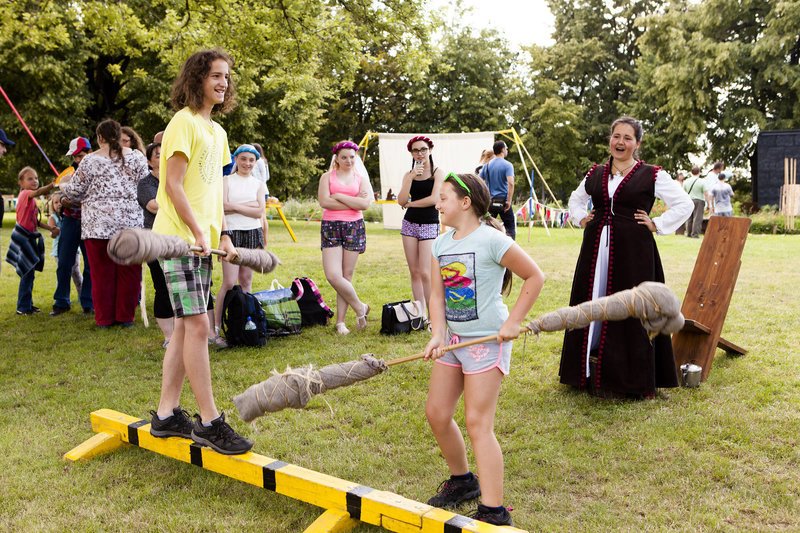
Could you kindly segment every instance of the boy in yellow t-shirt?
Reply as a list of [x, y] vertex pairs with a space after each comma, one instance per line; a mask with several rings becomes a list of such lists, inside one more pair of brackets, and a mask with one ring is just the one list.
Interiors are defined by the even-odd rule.
[[[217, 410], [212, 391], [207, 340], [209, 326], [206, 311], [209, 296], [212, 265], [209, 253], [212, 247], [227, 252], [226, 260], [235, 259], [236, 252], [226, 232], [223, 209], [222, 167], [231, 161], [225, 129], [211, 119], [212, 113], [229, 111], [235, 106], [235, 90], [229, 74], [232, 60], [225, 52], [216, 49], [199, 51], [188, 58], [172, 88], [172, 105], [177, 111], [165, 130], [162, 142], [159, 187], [156, 198], [159, 208], [152, 230], [156, 233], [178, 236], [203, 249], [202, 253], [160, 261], [175, 314], [174, 331], [164, 357], [161, 394], [158, 410], [152, 412], [151, 435], [158, 437], [181, 436], [210, 447], [220, 453], [231, 455], [244, 453], [251, 449], [253, 443], [235, 432]], [[180, 393], [187, 376], [200, 410], [194, 423], [180, 406]]]

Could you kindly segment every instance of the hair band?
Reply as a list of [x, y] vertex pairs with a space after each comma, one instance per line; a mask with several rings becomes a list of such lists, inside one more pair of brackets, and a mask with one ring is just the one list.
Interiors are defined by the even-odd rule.
[[344, 149], [351, 149], [357, 152], [359, 149], [358, 145], [351, 141], [344, 141], [335, 145], [332, 149], [332, 154], [338, 154], [338, 152]]
[[469, 196], [471, 195], [471, 191], [469, 188], [460, 177], [456, 174], [452, 172], [451, 172], [446, 176], [445, 181], [452, 179], [456, 181], [463, 189], [467, 191], [467, 195]]
[[412, 146], [415, 142], [422, 141], [427, 144], [429, 149], [431, 149], [435, 146], [431, 139], [422, 135], [418, 135], [420, 136], [415, 136], [410, 139], [407, 144], [407, 149], [410, 153], [412, 150]]

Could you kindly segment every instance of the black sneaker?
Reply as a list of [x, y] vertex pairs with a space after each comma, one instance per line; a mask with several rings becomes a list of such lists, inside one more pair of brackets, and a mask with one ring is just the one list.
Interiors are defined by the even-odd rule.
[[509, 510], [504, 507], [499, 511], [495, 511], [494, 509], [487, 507], [479, 503], [477, 510], [469, 516], [472, 519], [494, 525], [504, 525], [513, 526], [513, 522]]
[[428, 500], [426, 504], [440, 508], [455, 508], [461, 503], [479, 497], [481, 493], [478, 478], [473, 474], [470, 480], [463, 480], [450, 478], [442, 482], [437, 489], [437, 494]]
[[70, 311], [70, 307], [61, 307], [53, 306], [52, 311], [48, 314], [51, 316], [57, 316]]
[[191, 438], [197, 443], [203, 445], [208, 446], [219, 453], [227, 455], [235, 455], [242, 454], [250, 450], [253, 446], [253, 442], [237, 434], [233, 428], [225, 422], [225, 415], [223, 412], [218, 418], [212, 421], [210, 427], [204, 426], [199, 415], [195, 415], [195, 420], [194, 427], [191, 434]]
[[156, 411], [149, 411], [152, 415], [150, 433], [155, 437], [161, 438], [175, 436], [187, 438], [191, 438], [193, 424], [187, 412], [179, 407], [173, 408], [173, 415], [164, 420], [158, 418]]

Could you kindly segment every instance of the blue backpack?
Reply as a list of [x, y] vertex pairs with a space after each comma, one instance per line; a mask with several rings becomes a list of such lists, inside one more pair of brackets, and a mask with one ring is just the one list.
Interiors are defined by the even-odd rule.
[[[235, 285], [225, 294], [222, 310], [221, 329], [229, 346], [264, 346], [267, 341], [267, 320], [259, 302], [253, 295], [242, 290], [239, 285]], [[255, 325], [253, 330], [246, 327], [248, 316]]]

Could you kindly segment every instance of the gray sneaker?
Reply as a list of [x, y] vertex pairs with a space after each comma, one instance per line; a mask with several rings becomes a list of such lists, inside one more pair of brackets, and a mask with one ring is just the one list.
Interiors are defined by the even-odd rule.
[[199, 444], [207, 446], [211, 448], [219, 453], [227, 455], [235, 455], [242, 454], [250, 450], [253, 446], [253, 442], [239, 435], [233, 429], [225, 420], [225, 415], [223, 412], [219, 417], [211, 422], [211, 426], [207, 427], [203, 425], [199, 415], [195, 415], [195, 421], [191, 436], [192, 440]]
[[193, 424], [188, 413], [179, 407], [173, 408], [173, 415], [164, 420], [160, 419], [155, 411], [150, 411], [152, 416], [150, 432], [153, 436], [161, 438], [176, 436], [187, 438], [191, 438]]
[[500, 511], [496, 511], [479, 503], [477, 510], [468, 517], [493, 525], [504, 525], [513, 526], [513, 522], [508, 508], [503, 507]]
[[479, 497], [481, 493], [478, 478], [473, 474], [471, 479], [467, 480], [461, 480], [450, 478], [442, 482], [437, 490], [437, 494], [427, 501], [428, 505], [435, 507], [448, 509], [456, 507], [463, 502], [471, 500]]

